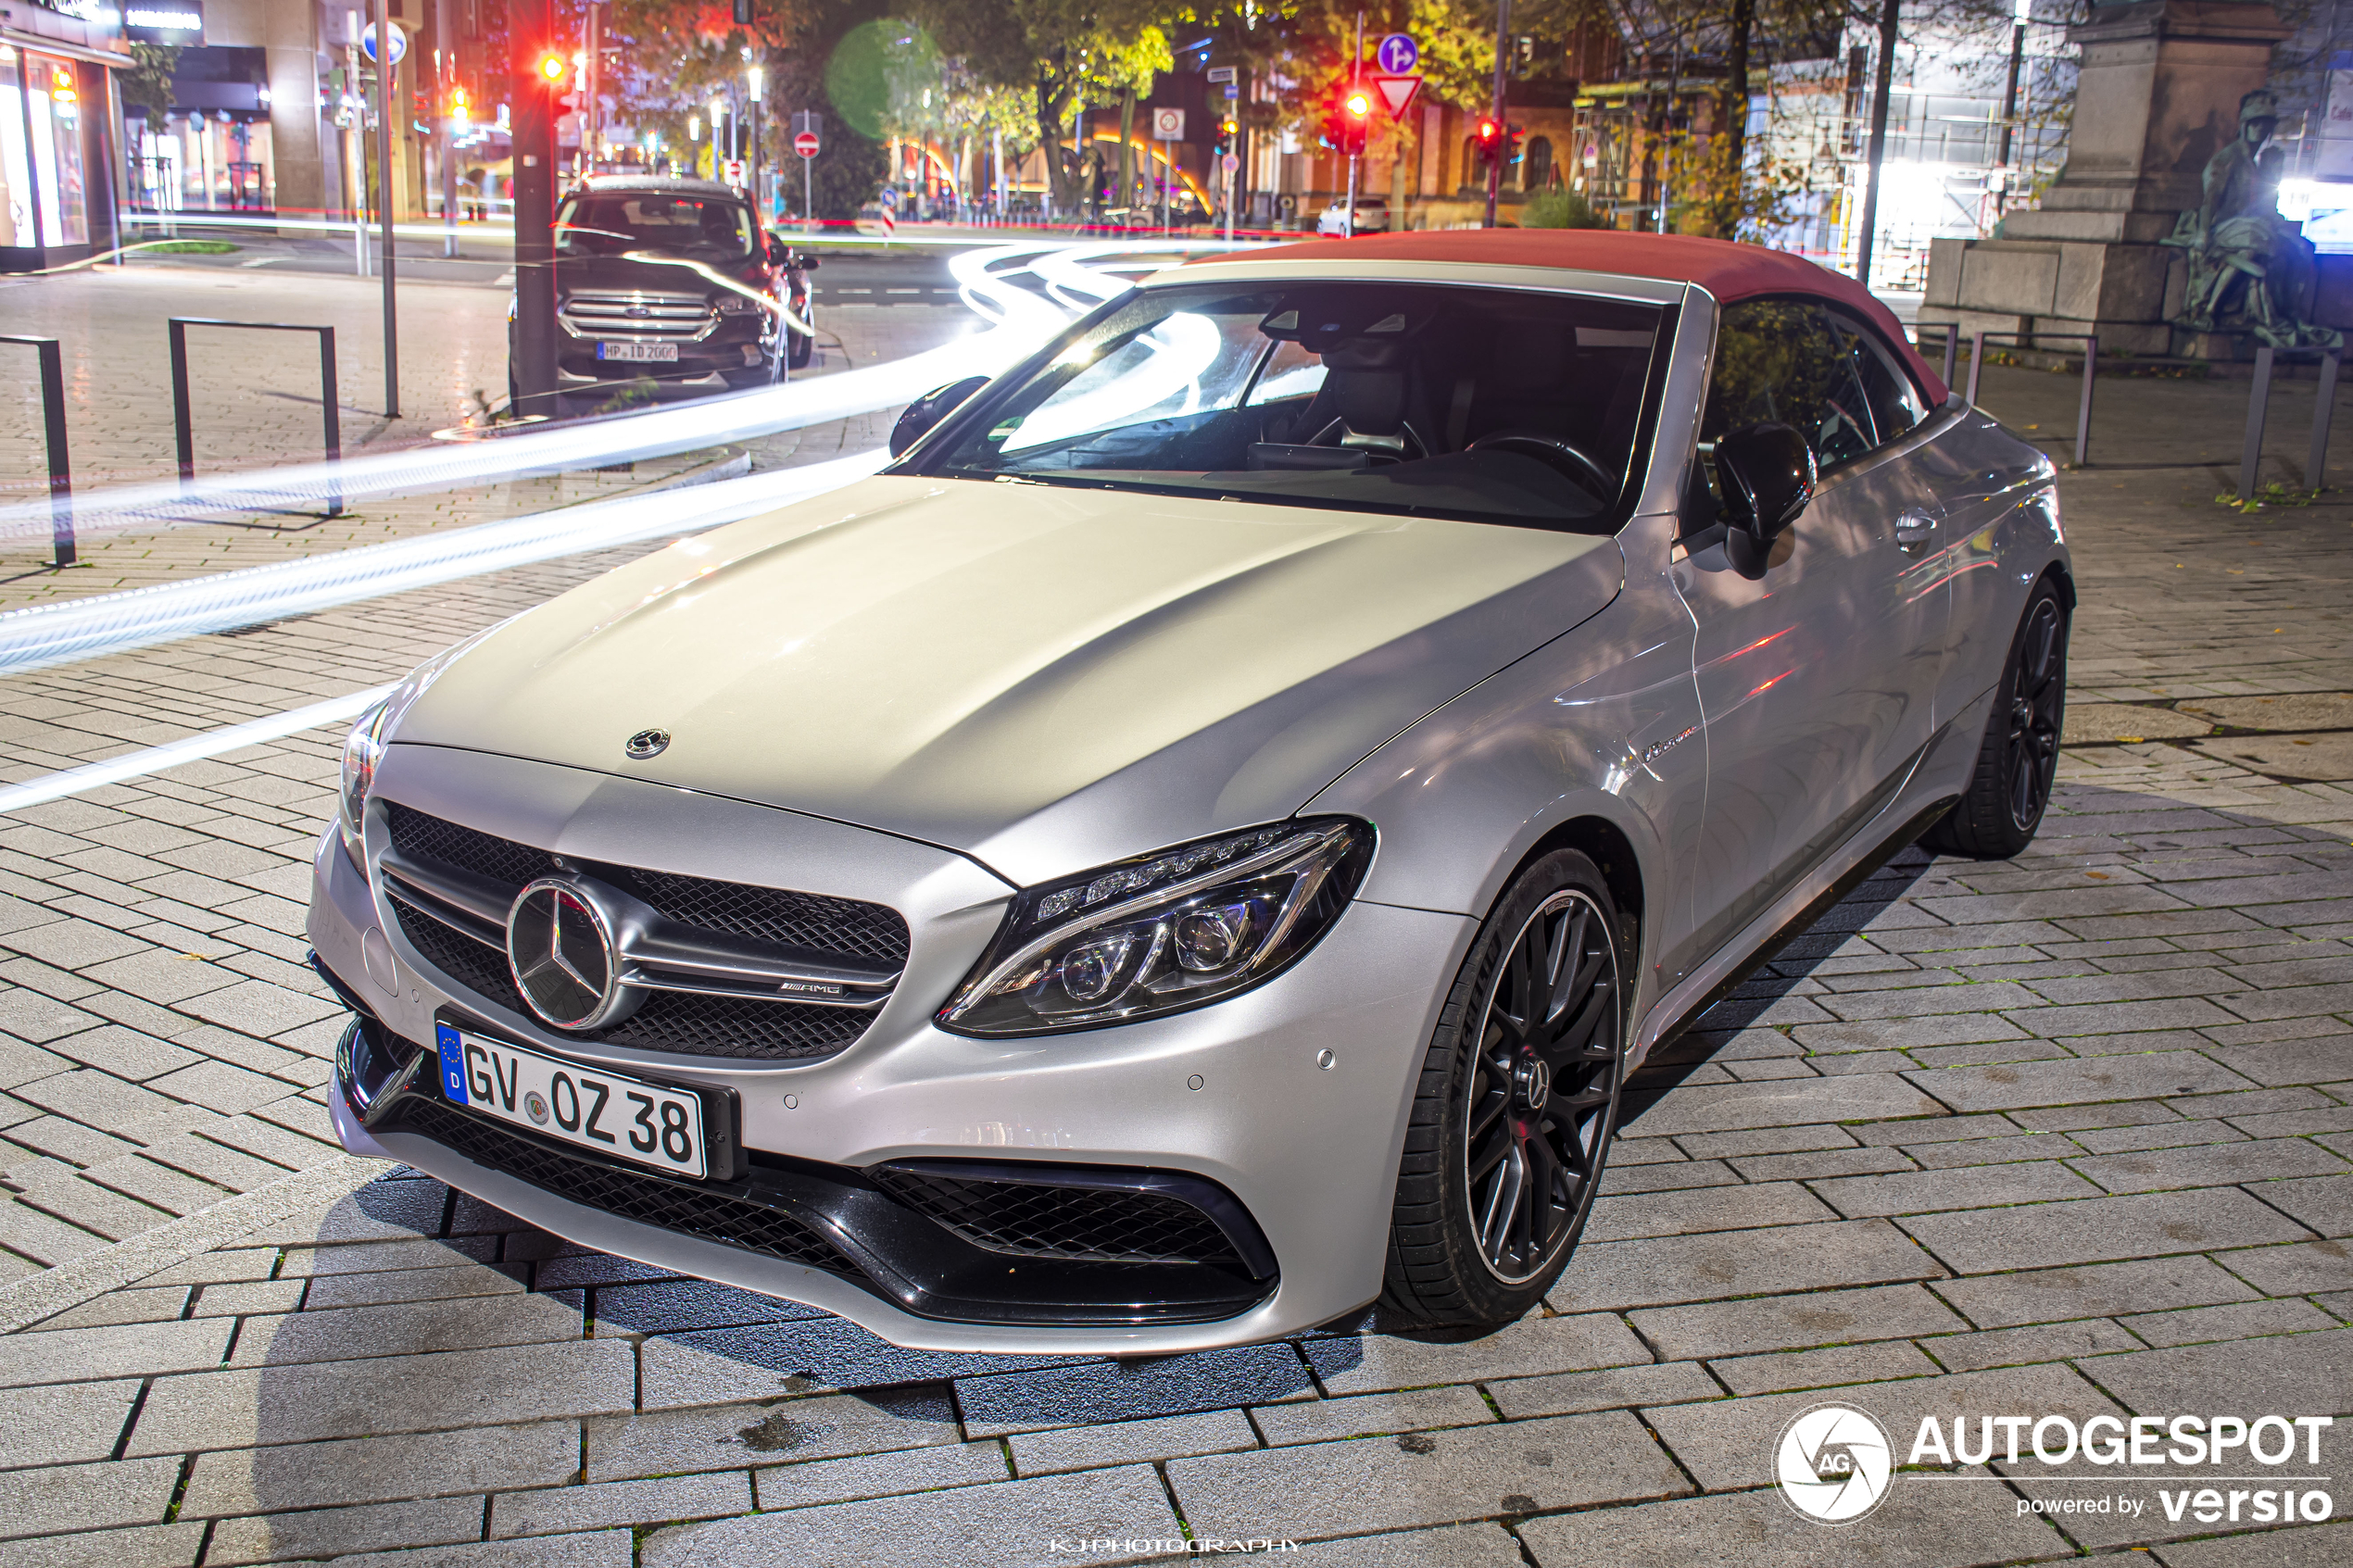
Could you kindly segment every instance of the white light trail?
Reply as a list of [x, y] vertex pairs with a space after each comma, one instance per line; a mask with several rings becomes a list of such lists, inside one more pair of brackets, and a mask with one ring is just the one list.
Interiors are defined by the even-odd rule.
[[214, 730], [73, 769], [49, 773], [18, 785], [0, 785], [0, 813], [6, 813], [126, 780], [154, 774], [248, 746], [278, 739], [310, 729], [351, 720], [394, 689], [386, 684], [300, 708]]
[[[948, 265], [968, 304], [996, 323], [989, 331], [926, 353], [868, 368], [749, 392], [527, 432], [481, 443], [445, 443], [371, 457], [109, 490], [73, 498], [74, 531], [84, 540], [110, 533], [170, 528], [220, 513], [323, 507], [332, 495], [350, 503], [371, 497], [479, 486], [582, 467], [609, 465], [714, 446], [902, 405], [937, 386], [975, 373], [994, 374], [1013, 365], [1066, 323], [1061, 310], [1009, 280], [1054, 252], [1035, 245], [963, 250]], [[0, 544], [45, 542], [53, 530], [50, 501], [44, 498], [0, 508]], [[1087, 255], [1172, 251], [1164, 243], [1079, 246]], [[1127, 286], [1104, 280], [1094, 286], [1116, 294]]]
[[670, 534], [699, 532], [813, 496], [874, 473], [888, 459], [876, 450], [820, 463], [648, 495], [622, 497], [385, 544], [0, 614], [0, 674], [12, 674], [212, 632], [267, 621], [454, 580]]

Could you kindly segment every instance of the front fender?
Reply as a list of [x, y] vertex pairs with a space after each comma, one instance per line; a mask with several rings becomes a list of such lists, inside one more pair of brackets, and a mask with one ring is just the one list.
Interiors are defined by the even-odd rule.
[[[1517, 868], [1547, 839], [1584, 819], [1604, 823], [1629, 847], [1643, 893], [1638, 1013], [1692, 961], [1686, 947], [1695, 924], [1690, 857], [1705, 801], [1706, 750], [1692, 669], [1692, 622], [1663, 575], [1629, 568], [1624, 592], [1592, 620], [1456, 697], [1378, 749], [1315, 797], [1304, 810], [1357, 814], [1378, 824], [1382, 847], [1359, 899], [1482, 917]], [[1664, 540], [1629, 541], [1628, 560], [1664, 559]], [[1671, 533], [1671, 518], [1637, 519], [1627, 533]]]

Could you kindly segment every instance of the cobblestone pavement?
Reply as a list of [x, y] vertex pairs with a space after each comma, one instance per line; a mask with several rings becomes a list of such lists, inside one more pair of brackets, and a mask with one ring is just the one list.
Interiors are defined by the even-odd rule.
[[[1990, 865], [1906, 854], [1865, 884], [1643, 1072], [1587, 1240], [1544, 1311], [1467, 1341], [1351, 1323], [1280, 1344], [1160, 1360], [1071, 1361], [898, 1351], [824, 1314], [575, 1249], [416, 1175], [346, 1161], [327, 1148], [320, 1092], [336, 1020], [299, 962], [303, 858], [328, 809], [336, 736], [314, 733], [0, 820], [0, 1036], [10, 1282], [0, 1294], [0, 1530], [10, 1562], [170, 1568], [360, 1555], [382, 1567], [1117, 1562], [1177, 1556], [1183, 1539], [1311, 1542], [1286, 1561], [1337, 1565], [1993, 1563], [2149, 1549], [2165, 1568], [2315, 1568], [2353, 1560], [2353, 1525], [2260, 1531], [2254, 1500], [2164, 1502], [2239, 1475], [2329, 1476], [2346, 1438], [2321, 1433], [2311, 1462], [2147, 1469], [2010, 1461], [1986, 1416], [2353, 1415], [2353, 770], [2345, 764], [2350, 508], [2340, 499], [2245, 515], [2216, 506], [2211, 468], [2094, 470], [2063, 479], [2083, 594], [2073, 639], [2074, 734], [2053, 812], [2029, 855]], [[603, 564], [581, 559], [0, 683], [0, 736], [43, 769], [364, 684]], [[1924, 1417], [1958, 1449], [1895, 1479], [1881, 1512], [1833, 1535], [1802, 1519], [1769, 1488], [1774, 1438], [1799, 1411], [1833, 1399], [1870, 1411], [1906, 1452]], [[1987, 401], [2021, 422], [2066, 388], [1989, 373]], [[2159, 435], [2178, 388], [2141, 386], [2110, 404]]]

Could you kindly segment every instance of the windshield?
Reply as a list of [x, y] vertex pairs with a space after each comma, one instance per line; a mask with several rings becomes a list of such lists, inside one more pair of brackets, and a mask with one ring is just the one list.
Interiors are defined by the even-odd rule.
[[566, 199], [559, 213], [554, 247], [560, 256], [614, 255], [638, 250], [710, 258], [736, 259], [750, 256], [754, 245], [749, 211], [737, 203], [716, 196], [648, 193], [593, 193]]
[[1038, 369], [994, 394], [979, 422], [924, 464], [925, 471], [1452, 518], [1589, 533], [1611, 531], [1637, 455], [1638, 428], [1666, 314], [1660, 307], [1560, 294], [1412, 283], [1327, 282], [1287, 285], [1165, 287], [1140, 292], [1063, 345]]

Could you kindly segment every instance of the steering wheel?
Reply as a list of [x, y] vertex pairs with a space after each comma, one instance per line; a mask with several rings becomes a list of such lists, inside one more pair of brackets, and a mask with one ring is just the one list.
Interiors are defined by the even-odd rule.
[[1548, 433], [1524, 429], [1509, 429], [1487, 433], [1468, 444], [1467, 451], [1513, 451], [1541, 460], [1605, 502], [1615, 498], [1620, 487], [1620, 479], [1576, 445]]

